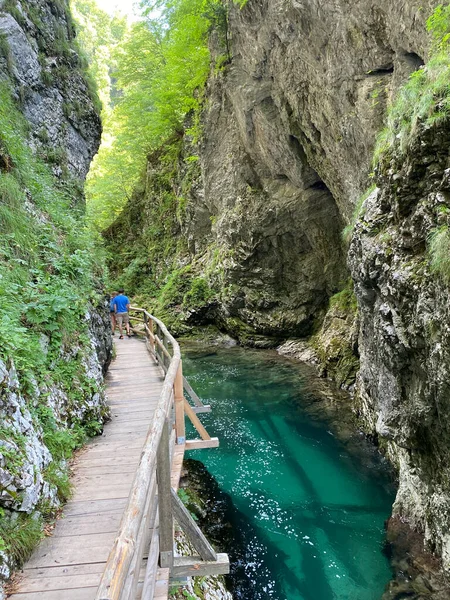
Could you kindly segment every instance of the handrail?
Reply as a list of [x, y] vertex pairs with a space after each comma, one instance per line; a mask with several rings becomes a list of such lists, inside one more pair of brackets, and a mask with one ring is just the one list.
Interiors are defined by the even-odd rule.
[[158, 449], [160, 442], [166, 417], [169, 411], [172, 393], [178, 373], [181, 369], [181, 353], [179, 345], [167, 329], [164, 323], [143, 309], [131, 307], [131, 311], [142, 312], [148, 321], [157, 325], [166, 338], [172, 344], [173, 354], [166, 372], [162, 390], [158, 404], [147, 435], [140, 461], [133, 483], [128, 502], [122, 519], [118, 536], [109, 555], [97, 592], [96, 600], [120, 600], [125, 581], [131, 564], [144, 511], [151, 478], [155, 470]]
[[[143, 324], [149, 352], [162, 368], [165, 375], [160, 397], [146, 439], [118, 534], [107, 560], [96, 595], [95, 600], [132, 600], [136, 597], [139, 573], [145, 551], [148, 555], [147, 573], [156, 574], [159, 556], [160, 566], [176, 571], [187, 567], [177, 565], [173, 555], [173, 516], [180, 520], [183, 509], [177, 506], [177, 497], [171, 488], [170, 475], [173, 444], [177, 444], [182, 450], [218, 446], [218, 438], [211, 438], [197, 417], [196, 412], [204, 412], [210, 408], [203, 405], [183, 376], [181, 354], [179, 344], [161, 321], [142, 308], [131, 307], [130, 311], [141, 313], [143, 318], [130, 317]], [[185, 522], [188, 537], [203, 559], [217, 565], [216, 572], [228, 572], [229, 564], [227, 555], [216, 555], [196, 525]], [[185, 413], [200, 434], [201, 439], [185, 441]], [[185, 388], [196, 406], [192, 408], [183, 395]], [[153, 586], [146, 580], [143, 588], [151, 590]], [[154, 534], [159, 521], [158, 535]], [[172, 355], [169, 350], [168, 345], [172, 345]]]

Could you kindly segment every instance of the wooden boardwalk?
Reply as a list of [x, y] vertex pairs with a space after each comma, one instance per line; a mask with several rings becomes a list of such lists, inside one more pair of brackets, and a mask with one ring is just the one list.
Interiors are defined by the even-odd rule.
[[[110, 551], [116, 538], [149, 426], [160, 395], [163, 383], [163, 372], [152, 359], [146, 349], [145, 343], [135, 338], [116, 341], [117, 356], [110, 368], [106, 381], [112, 420], [105, 427], [103, 435], [93, 439], [75, 460], [73, 477], [74, 493], [70, 502], [66, 505], [62, 519], [58, 520], [52, 536], [45, 539], [26, 564], [15, 594], [11, 595], [11, 600], [93, 600]], [[167, 573], [156, 587], [155, 598], [167, 598]]]

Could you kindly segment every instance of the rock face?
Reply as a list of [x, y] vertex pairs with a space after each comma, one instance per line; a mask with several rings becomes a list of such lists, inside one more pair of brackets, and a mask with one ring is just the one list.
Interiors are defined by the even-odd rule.
[[[449, 322], [448, 283], [431, 270], [426, 240], [436, 227], [447, 226], [450, 194], [448, 164], [449, 133], [446, 127], [419, 129], [407, 155], [397, 154], [377, 174], [378, 189], [366, 200], [363, 217], [358, 221], [349, 254], [350, 271], [355, 282], [359, 314], [335, 302], [324, 320], [329, 298], [346, 285], [346, 251], [339, 233], [350, 219], [358, 199], [368, 187], [376, 135], [382, 128], [388, 103], [410, 74], [427, 62], [432, 41], [424, 22], [440, 2], [427, 0], [419, 4], [410, 0], [360, 0], [350, 3], [345, 0], [248, 0], [241, 10], [234, 2], [229, 5], [229, 35], [232, 53], [224, 69], [214, 68], [209, 79], [203, 116], [203, 140], [194, 153], [200, 173], [186, 183], [186, 164], [179, 155], [174, 196], [189, 195], [186, 210], [169, 233], [181, 239], [180, 266], [190, 263], [221, 291], [214, 296], [210, 311], [202, 313], [241, 340], [254, 342], [259, 334], [277, 339], [306, 336], [322, 327], [315, 344], [318, 356], [326, 365], [326, 374], [351, 387], [357, 366], [355, 355], [361, 356], [354, 403], [363, 427], [375, 437], [399, 469], [399, 491], [393, 512], [420, 532], [441, 558], [446, 569], [450, 569], [448, 440]], [[152, 231], [142, 211], [134, 234], [146, 236], [146, 247], [164, 233]], [[133, 232], [132, 204], [109, 233]], [[156, 166], [153, 159], [145, 185], [146, 207], [152, 206]], [[221, 53], [220, 43], [213, 37], [211, 50], [215, 61]], [[177, 304], [186, 304], [186, 289], [181, 290]], [[296, 350], [304, 355], [303, 345]]]
[[40, 150], [41, 156], [51, 164], [56, 175], [67, 177], [68, 173], [82, 183], [88, 171], [91, 160], [98, 148], [101, 131], [101, 125], [98, 108], [93, 104], [93, 96], [86, 79], [85, 68], [74, 43], [75, 31], [67, 0], [53, 2], [42, 0], [0, 0], [0, 37], [3, 41], [0, 56], [0, 78], [12, 83], [16, 97], [22, 106], [22, 111], [30, 124], [32, 145]]
[[[202, 121], [203, 137], [199, 147], [190, 148], [190, 159], [197, 158], [202, 177], [187, 179], [181, 156], [175, 185], [168, 192], [188, 199], [186, 210], [179, 219], [177, 236], [188, 244], [179, 264], [198, 263], [200, 272], [207, 270], [211, 286], [219, 291], [214, 298], [214, 320], [242, 341], [255, 343], [255, 336], [262, 335], [278, 340], [309, 335], [322, 320], [330, 296], [339, 291], [347, 276], [341, 232], [357, 200], [367, 187], [374, 141], [382, 124], [388, 99], [409, 74], [426, 60], [429, 37], [425, 30], [425, 19], [437, 2], [427, 1], [419, 8], [408, 0], [395, 3], [359, 1], [350, 5], [342, 0], [325, 5], [317, 0], [288, 3], [276, 0], [261, 2], [248, 1], [241, 10], [234, 2], [228, 7], [232, 59], [223, 56], [219, 33], [211, 41], [213, 60], [226, 67], [213, 69], [208, 83]], [[153, 156], [144, 192], [149, 204], [158, 191], [154, 191], [151, 174], [157, 167]], [[136, 197], [124, 212], [135, 215]], [[119, 237], [125, 237], [119, 231], [126, 219], [115, 227]], [[135, 234], [144, 236], [141, 223]]]
[[358, 221], [350, 249], [349, 262], [355, 282], [361, 321], [359, 340], [361, 367], [358, 378], [358, 410], [367, 430], [378, 436], [394, 463], [398, 465], [400, 485], [393, 513], [405, 518], [413, 528], [424, 532], [426, 539], [442, 558], [445, 568], [450, 569], [450, 517], [449, 512], [450, 480], [448, 439], [450, 418], [448, 401], [450, 369], [450, 305], [447, 279], [430, 269], [430, 255], [427, 242], [433, 232], [440, 228], [445, 240], [448, 223], [450, 189], [449, 154], [450, 132], [447, 125], [419, 128], [405, 156], [399, 151], [381, 165], [377, 180], [379, 187], [366, 201], [363, 217]]
[[339, 2], [324, 4], [315, 0], [301, 2], [249, 1], [241, 10], [235, 4], [229, 8], [233, 58], [224, 75], [210, 78], [204, 121], [204, 141], [200, 153], [204, 185], [203, 202], [197, 200], [195, 210], [202, 218], [193, 219], [193, 227], [187, 226], [187, 237], [202, 239], [198, 226], [208, 214], [213, 225], [206, 234], [222, 248], [226, 281], [237, 287], [223, 303], [223, 322], [233, 332], [227, 317], [236, 317], [260, 333], [275, 336], [308, 335], [332, 295], [345, 277], [345, 262], [340, 233], [357, 199], [366, 188], [375, 137], [381, 127], [388, 98], [426, 58], [429, 39], [424, 26], [425, 17], [437, 3], [429, 1], [419, 9], [411, 2]]
[[[15, 282], [23, 299], [31, 288], [35, 290], [34, 321], [25, 312], [21, 316], [21, 334], [39, 336], [35, 363], [29, 358], [27, 364], [17, 351], [17, 329], [11, 316], [11, 327], [3, 330], [0, 351], [0, 581], [8, 578], [20, 555], [24, 556], [40, 535], [39, 523], [58, 507], [68, 494], [66, 460], [85, 437], [99, 432], [108, 413], [102, 388], [103, 374], [111, 359], [112, 344], [107, 300], [93, 289], [80, 305], [70, 307], [78, 319], [71, 330], [62, 319], [59, 324], [55, 315], [65, 313], [58, 303], [67, 299], [58, 295], [58, 288], [67, 294], [73, 274], [55, 258], [69, 259], [60, 253], [69, 231], [72, 236], [69, 256], [77, 273], [78, 281], [89, 276], [83, 271], [83, 250], [78, 245], [77, 232], [58, 220], [66, 208], [54, 209], [55, 197], [65, 201], [69, 196], [71, 206], [82, 203], [82, 184], [91, 160], [99, 146], [101, 128], [95, 97], [89, 89], [74, 39], [75, 34], [67, 1], [28, 0], [24, 1], [0, 1], [0, 84], [2, 95], [15, 98], [14, 107], [2, 103], [2, 127], [0, 133], [0, 178], [8, 182], [26, 205], [18, 207], [21, 220], [29, 225], [31, 238], [38, 241], [29, 253], [7, 254], [7, 242], [3, 243], [0, 258], [1, 279], [8, 271], [7, 259], [11, 258], [11, 266], [22, 272], [22, 278]], [[14, 119], [18, 109], [26, 118], [28, 139], [20, 128], [13, 132], [7, 130], [14, 120], [5, 123], [5, 114]], [[29, 171], [14, 160], [27, 146], [33, 148], [33, 154], [27, 154]], [[8, 188], [2, 186], [1, 203], [8, 207]], [[43, 161], [49, 166], [55, 178], [38, 174], [44, 171]], [[19, 538], [20, 551], [14, 554], [14, 545], [7, 542]], [[5, 289], [1, 289], [3, 310], [7, 313], [10, 306], [4, 303]], [[53, 329], [44, 327], [52, 318], [56, 324]], [[50, 301], [47, 316], [40, 313]], [[34, 251], [39, 264], [29, 258]], [[22, 527], [27, 533], [20, 537]], [[14, 230], [11, 236], [14, 249]]]

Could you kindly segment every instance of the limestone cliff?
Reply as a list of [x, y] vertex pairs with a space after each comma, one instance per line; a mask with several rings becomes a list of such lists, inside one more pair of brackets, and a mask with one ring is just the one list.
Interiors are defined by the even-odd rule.
[[0, 326], [0, 580], [8, 577], [12, 568], [25, 558], [42, 534], [42, 520], [51, 514], [70, 493], [66, 460], [88, 435], [100, 432], [106, 411], [102, 389], [102, 371], [110, 362], [112, 346], [105, 300], [101, 294], [101, 272], [92, 255], [94, 249], [88, 238], [80, 211], [83, 201], [82, 184], [100, 140], [101, 127], [95, 97], [87, 82], [83, 62], [79, 56], [67, 0], [2, 0], [0, 4], [0, 239], [0, 294], [2, 305]]
[[[352, 385], [360, 358], [355, 404], [363, 428], [377, 438], [399, 470], [399, 490], [394, 513], [421, 533], [450, 569], [448, 506], [450, 494], [447, 443], [449, 357], [448, 352], [448, 281], [431, 271], [427, 238], [438, 226], [448, 226], [448, 125], [417, 128], [407, 153], [397, 152], [384, 161], [377, 175], [377, 189], [366, 201], [350, 247], [349, 259], [356, 290], [359, 317], [348, 279], [342, 229], [350, 221], [359, 199], [372, 182], [369, 177], [376, 136], [383, 126], [388, 104], [410, 75], [429, 60], [432, 39], [424, 24], [439, 2], [368, 0], [323, 2], [319, 0], [249, 0], [243, 7], [229, 4], [229, 42], [232, 56], [224, 56], [218, 32], [211, 39], [213, 63], [202, 118], [202, 139], [197, 145], [180, 139], [169, 169], [159, 155], [152, 155], [144, 185], [107, 234], [113, 246], [126, 239], [143, 240], [139, 261], [129, 263], [129, 247], [114, 264], [123, 281], [148, 298], [160, 294], [156, 308], [169, 311], [185, 324], [214, 322], [247, 344], [273, 344], [288, 337], [304, 337], [322, 330], [313, 343], [328, 375], [337, 375], [344, 386]], [[169, 270], [155, 274], [152, 261], [146, 263], [148, 252]], [[154, 217], [170, 214], [170, 228], [164, 231]], [[138, 274], [144, 267], [148, 276], [145, 290]], [[333, 295], [329, 314], [323, 318]], [[166, 274], [175, 267], [176, 277]]]
[[448, 280], [432, 268], [429, 245], [431, 234], [447, 237], [450, 188], [448, 151], [450, 139], [448, 124], [430, 127], [420, 126], [405, 156], [398, 147], [393, 156], [382, 161], [377, 178], [379, 187], [366, 200], [363, 217], [358, 221], [350, 248], [349, 261], [355, 282], [361, 321], [359, 339], [361, 366], [357, 381], [357, 409], [366, 429], [375, 435], [399, 469], [399, 489], [393, 513], [402, 517], [414, 528], [424, 532], [426, 539], [442, 558], [446, 569], [450, 568], [449, 506], [450, 484], [448, 446], [450, 357]]
[[76, 32], [70, 13], [68, 1], [62, 0], [51, 2], [40, 0], [0, 0], [0, 36], [1, 42], [0, 63], [0, 79], [10, 81], [13, 86], [15, 96], [30, 126], [30, 142], [52, 166], [56, 175], [65, 177], [69, 174], [83, 183], [93, 156], [98, 148], [101, 131], [98, 100], [94, 103], [93, 85], [86, 78], [86, 66], [74, 43]]

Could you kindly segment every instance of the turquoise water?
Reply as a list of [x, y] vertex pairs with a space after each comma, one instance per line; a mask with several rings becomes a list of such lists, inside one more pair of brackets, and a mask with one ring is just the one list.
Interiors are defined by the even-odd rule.
[[306, 381], [304, 368], [271, 353], [234, 348], [207, 352], [192, 349], [185, 350], [184, 371], [197, 393], [213, 407], [213, 412], [201, 417], [211, 435], [220, 437], [220, 449], [189, 451], [188, 457], [200, 460], [217, 482], [229, 505], [227, 520], [231, 522], [236, 538], [228, 550], [232, 560], [232, 576], [235, 598], [250, 600], [379, 600], [391, 575], [388, 561], [382, 552], [384, 536], [384, 522], [390, 515], [393, 493], [386, 467], [375, 451], [356, 435], [352, 440], [335, 434], [328, 418], [322, 417]]

